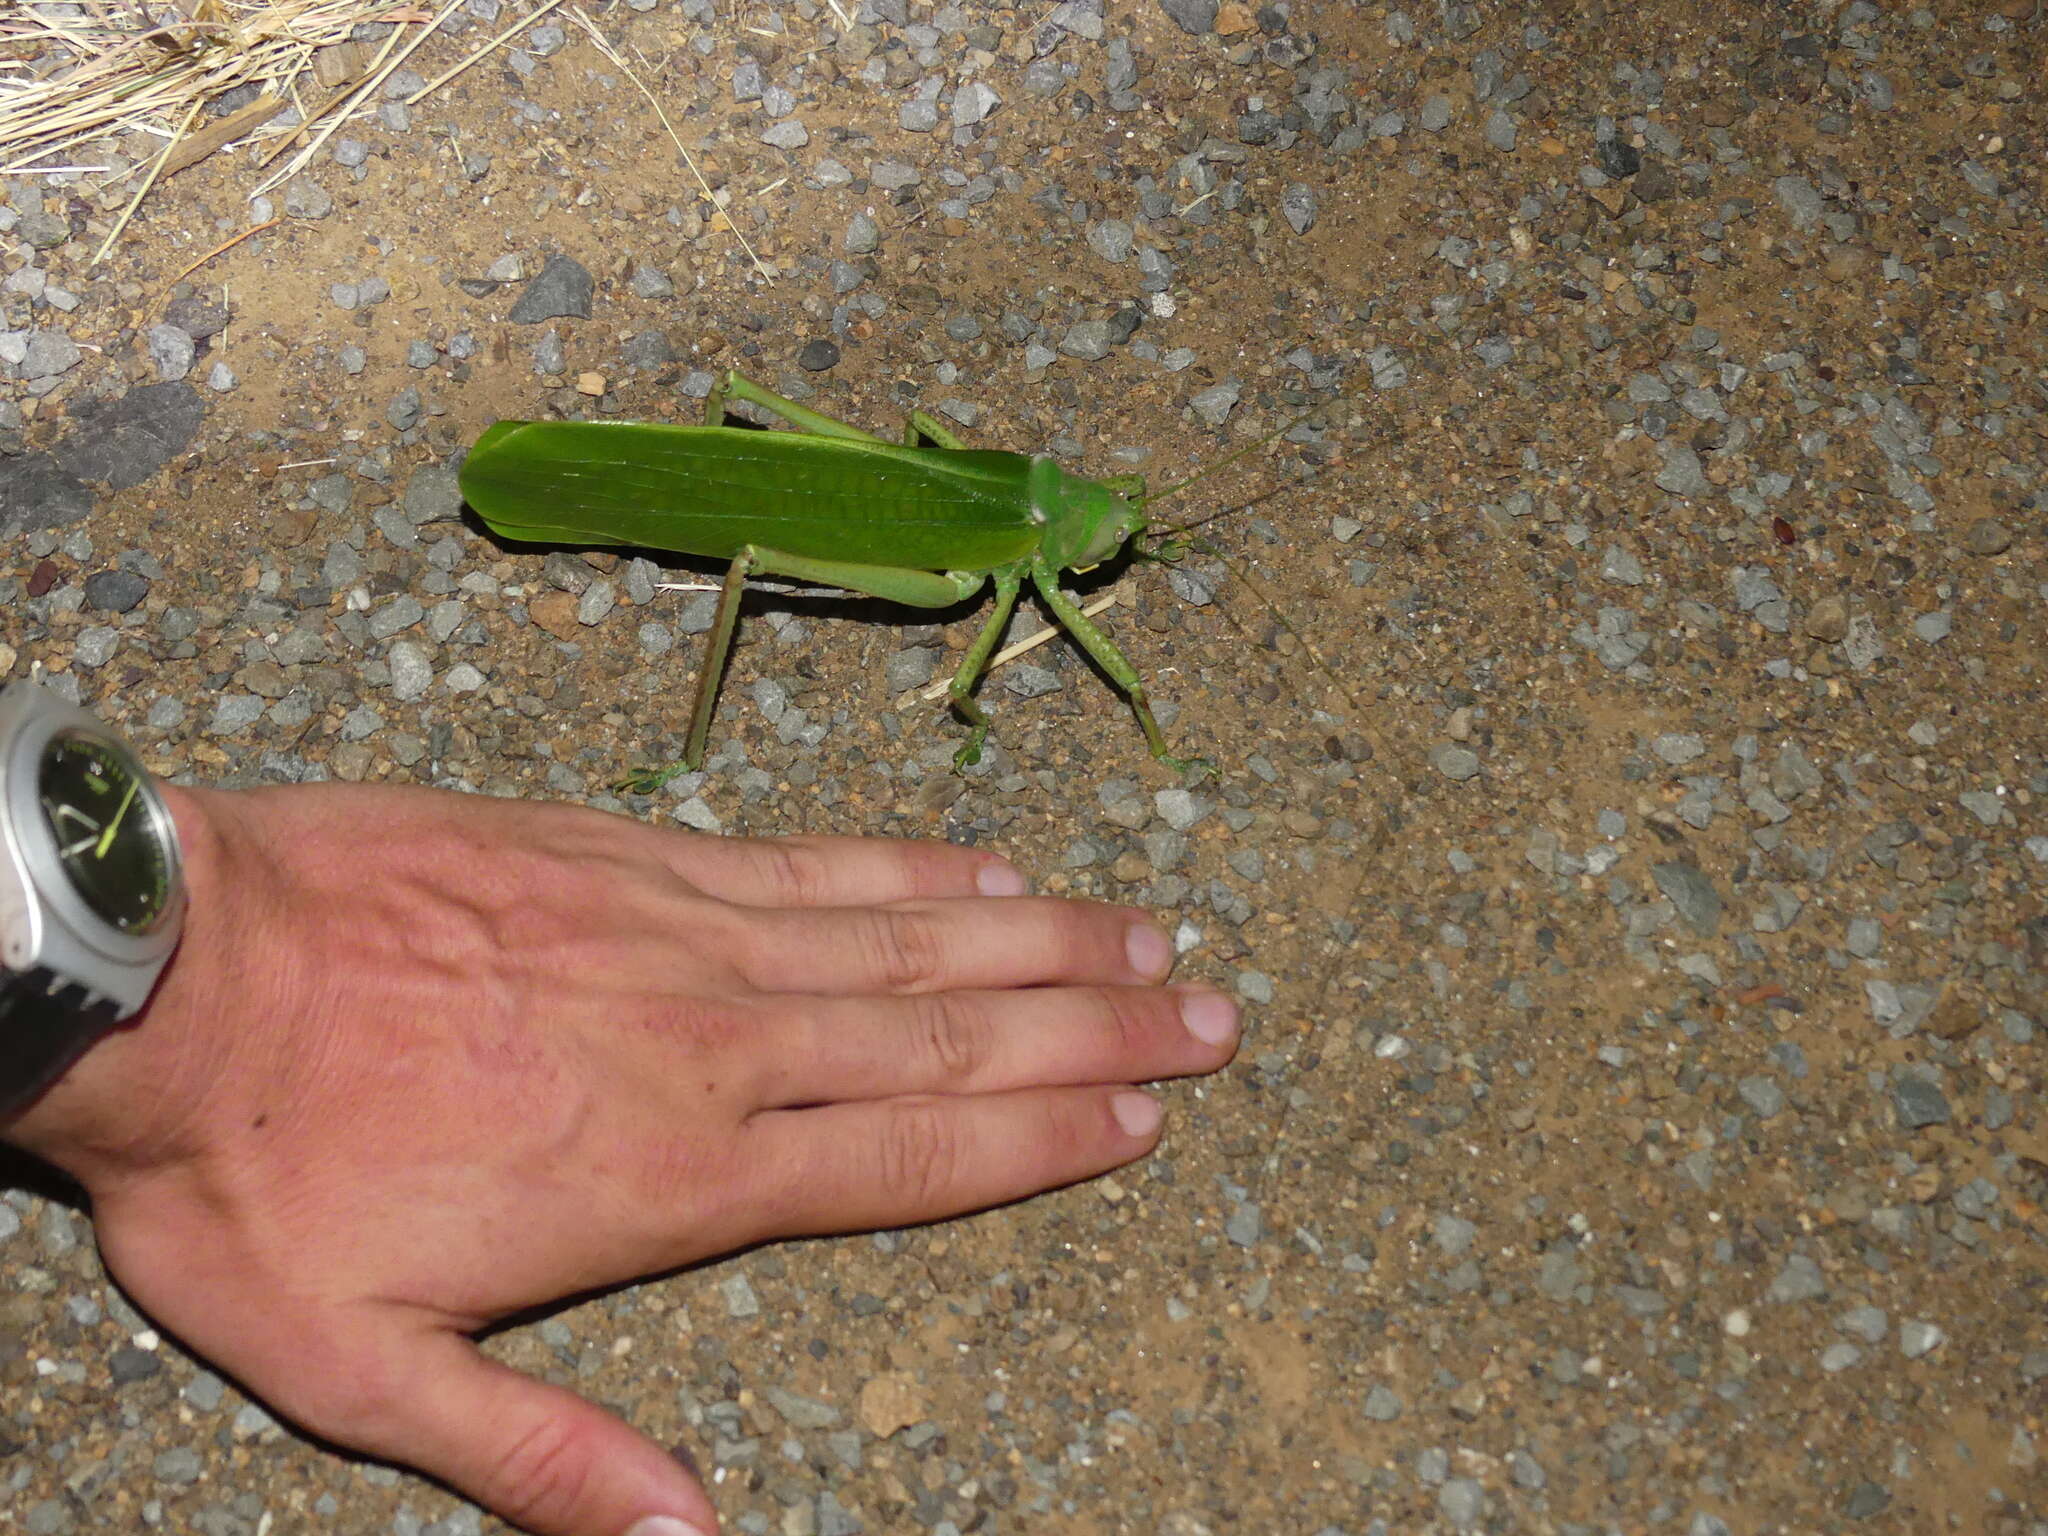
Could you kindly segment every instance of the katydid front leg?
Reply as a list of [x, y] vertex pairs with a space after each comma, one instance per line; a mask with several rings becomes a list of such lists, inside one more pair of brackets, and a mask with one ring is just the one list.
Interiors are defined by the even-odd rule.
[[1088, 617], [1058, 583], [1058, 573], [1041, 557], [1033, 557], [1029, 567], [1035, 588], [1060, 623], [1127, 694], [1154, 757], [1179, 772], [1194, 770], [1213, 775], [1215, 765], [1202, 757], [1182, 759], [1172, 754], [1154, 717], [1140, 675], [1110, 639]]

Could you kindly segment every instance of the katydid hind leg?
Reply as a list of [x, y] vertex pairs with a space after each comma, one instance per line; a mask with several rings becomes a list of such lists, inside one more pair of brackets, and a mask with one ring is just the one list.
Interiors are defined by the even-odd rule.
[[1035, 587], [1058, 621], [1126, 693], [1154, 758], [1179, 772], [1196, 771], [1213, 775], [1215, 766], [1205, 758], [1181, 758], [1172, 753], [1153, 714], [1141, 676], [1110, 638], [1104, 634], [1058, 584], [1058, 574], [1041, 560], [1033, 562], [1031, 573]]
[[706, 399], [706, 425], [722, 425], [726, 419], [726, 402], [730, 399], [744, 400], [779, 417], [797, 429], [832, 438], [866, 442], [882, 442], [881, 438], [753, 383], [735, 370], [730, 370]]
[[1013, 613], [1021, 585], [1022, 573], [1016, 565], [999, 568], [994, 574], [996, 596], [993, 610], [947, 687], [952, 706], [970, 723], [970, 737], [955, 755], [954, 766], [956, 773], [978, 762], [991, 724], [989, 715], [971, 695]]
[[905, 446], [917, 447], [928, 445], [952, 451], [966, 450], [966, 442], [924, 410], [913, 410], [908, 413], [904, 437]]
[[751, 575], [783, 577], [839, 587], [847, 591], [925, 609], [944, 608], [972, 597], [987, 581], [979, 572], [933, 572], [817, 559], [757, 545], [743, 546], [728, 569], [696, 684], [684, 754], [678, 762], [661, 769], [636, 769], [619, 787], [650, 794], [680, 773], [695, 771], [702, 764], [719, 688], [727, 665], [746, 580]]
[[703, 763], [708, 734], [739, 613], [747, 575], [756, 567], [756, 552], [751, 547], [743, 548], [728, 569], [696, 679], [688, 734], [682, 759], [661, 769], [633, 769], [618, 787], [637, 793], [652, 794], [677, 775], [695, 771]]

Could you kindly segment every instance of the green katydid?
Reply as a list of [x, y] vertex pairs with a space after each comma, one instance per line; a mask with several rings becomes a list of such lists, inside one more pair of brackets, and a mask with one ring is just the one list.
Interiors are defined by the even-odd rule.
[[[701, 763], [747, 576], [764, 575], [813, 582], [920, 608], [946, 608], [971, 597], [994, 579], [996, 606], [950, 680], [949, 699], [971, 727], [955, 769], [977, 762], [991, 723], [972, 693], [1028, 578], [1056, 619], [1127, 695], [1155, 758], [1181, 771], [1197, 764], [1171, 754], [1136, 670], [1058, 584], [1063, 570], [1086, 571], [1112, 558], [1148, 526], [1146, 508], [1254, 448], [1256, 442], [1155, 496], [1139, 475], [1090, 480], [1069, 473], [1048, 457], [970, 448], [924, 412], [911, 411], [903, 444], [892, 443], [773, 393], [732, 372], [708, 396], [703, 427], [609, 421], [499, 421], [482, 434], [459, 473], [463, 496], [494, 534], [520, 540], [589, 545], [628, 545], [730, 561], [697, 683], [685, 753], [675, 766], [633, 774], [624, 786], [647, 792]], [[775, 432], [725, 425], [727, 399], [751, 402], [800, 430]]]

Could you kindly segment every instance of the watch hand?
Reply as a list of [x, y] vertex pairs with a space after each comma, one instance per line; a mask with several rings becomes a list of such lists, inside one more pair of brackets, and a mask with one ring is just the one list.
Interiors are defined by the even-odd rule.
[[139, 779], [131, 778], [127, 791], [112, 819], [97, 841], [94, 850], [94, 858], [104, 858], [127, 813], [139, 789]]

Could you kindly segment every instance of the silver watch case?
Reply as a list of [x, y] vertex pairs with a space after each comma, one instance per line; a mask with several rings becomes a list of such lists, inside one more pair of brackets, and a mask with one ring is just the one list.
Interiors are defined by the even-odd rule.
[[123, 1019], [141, 1009], [178, 941], [186, 898], [175, 826], [151, 778], [135, 763], [140, 786], [135, 807], [150, 817], [169, 853], [171, 891], [163, 912], [149, 929], [131, 933], [116, 928], [86, 906], [64, 871], [55, 841], [38, 803], [38, 769], [45, 746], [60, 733], [74, 730], [110, 744], [133, 761], [134, 753], [118, 735], [92, 715], [39, 686], [20, 681], [0, 691], [0, 962], [14, 972], [42, 969], [91, 993], [84, 1003], [111, 998]]

